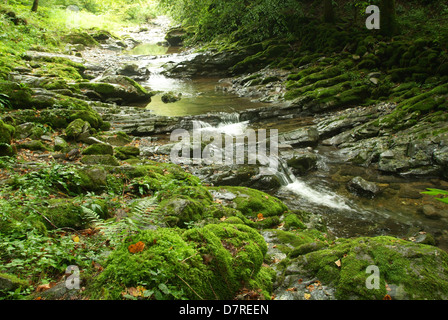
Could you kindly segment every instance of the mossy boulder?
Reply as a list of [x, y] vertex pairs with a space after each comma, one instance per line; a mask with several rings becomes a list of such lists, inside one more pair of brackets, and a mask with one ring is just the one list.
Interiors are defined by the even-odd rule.
[[140, 150], [138, 147], [132, 146], [125, 146], [121, 147], [116, 147], [115, 150], [115, 156], [119, 159], [124, 160], [132, 158], [137, 157], [140, 155]]
[[82, 151], [82, 154], [85, 155], [113, 155], [114, 151], [113, 147], [111, 145], [107, 144], [100, 143], [96, 143], [91, 145]]
[[[126, 239], [108, 258], [104, 266], [104, 271], [95, 279], [95, 283], [92, 287], [92, 296], [96, 298], [109, 299], [122, 299], [127, 288], [141, 286], [141, 290], [146, 293], [146, 298], [161, 299], [217, 299], [221, 300], [233, 298], [237, 291], [244, 287], [252, 289], [263, 289], [272, 286], [272, 278], [273, 274], [262, 268], [263, 258], [267, 250], [263, 237], [252, 228], [242, 225], [220, 224], [222, 225], [209, 225], [203, 228], [195, 228], [184, 232], [178, 229], [165, 228], [143, 231]], [[142, 249], [136, 252], [132, 246], [138, 243], [143, 244]]]
[[114, 166], [119, 166], [120, 164], [119, 162], [114, 156], [109, 154], [104, 154], [106, 155], [85, 155], [81, 158], [80, 162], [86, 165], [95, 165]]
[[10, 274], [2, 273], [0, 273], [0, 297], [4, 296], [9, 292], [13, 292], [17, 290], [18, 289], [23, 289], [28, 288], [29, 284], [27, 281], [20, 279], [14, 275]]
[[282, 201], [275, 197], [261, 191], [254, 189], [243, 187], [209, 187], [209, 190], [217, 191], [221, 193], [230, 193], [234, 195], [230, 205], [232, 205], [246, 216], [256, 218], [261, 214], [265, 217], [281, 216], [284, 213], [288, 211], [287, 207]]
[[97, 41], [89, 34], [85, 32], [72, 32], [62, 37], [62, 41], [67, 43], [74, 44], [79, 44], [83, 45], [87, 47], [91, 47], [99, 45]]
[[49, 146], [45, 145], [42, 141], [36, 140], [29, 140], [31, 141], [26, 141], [16, 145], [17, 149], [25, 149], [35, 151], [50, 151], [52, 150]]
[[118, 75], [114, 75], [112, 76], [106, 76], [91, 82], [84, 82], [77, 84], [81, 90], [91, 90], [97, 93], [101, 101], [112, 101], [120, 103], [143, 103], [141, 102], [150, 103], [153, 93], [149, 92], [135, 81], [129, 77]]
[[10, 144], [15, 134], [15, 128], [12, 126], [3, 122], [4, 121], [0, 120], [0, 143]]
[[86, 121], [81, 119], [77, 119], [73, 121], [67, 126], [65, 132], [68, 140], [80, 141], [90, 136], [91, 132], [91, 125]]
[[[310, 276], [319, 279], [322, 283], [330, 285], [336, 289], [336, 299], [382, 300], [386, 295], [399, 300], [411, 300], [424, 299], [445, 300], [448, 296], [448, 276], [446, 271], [448, 267], [448, 254], [440, 249], [432, 246], [413, 243], [392, 237], [381, 236], [373, 238], [363, 237], [351, 239], [339, 239], [328, 247], [298, 256], [287, 270], [300, 270], [300, 276]], [[379, 272], [378, 288], [369, 289], [366, 284], [372, 274], [366, 271], [369, 266], [377, 267]]]
[[107, 189], [108, 183], [108, 173], [103, 167], [99, 166], [93, 166], [91, 167], [82, 168], [76, 171], [76, 174], [80, 177], [78, 184], [74, 188], [74, 192], [79, 192], [94, 191], [92, 192], [103, 191]]

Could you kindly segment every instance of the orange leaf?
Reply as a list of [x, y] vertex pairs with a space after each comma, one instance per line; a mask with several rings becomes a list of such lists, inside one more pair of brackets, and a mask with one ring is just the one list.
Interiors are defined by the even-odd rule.
[[386, 294], [383, 298], [383, 300], [392, 300], [391, 296], [387, 294], [387, 296]]
[[257, 216], [258, 221], [261, 221], [265, 219], [262, 213], [259, 213]]
[[130, 245], [128, 248], [128, 249], [130, 253], [135, 253], [142, 252], [145, 247], [145, 244], [142, 242], [140, 241], [135, 244]]

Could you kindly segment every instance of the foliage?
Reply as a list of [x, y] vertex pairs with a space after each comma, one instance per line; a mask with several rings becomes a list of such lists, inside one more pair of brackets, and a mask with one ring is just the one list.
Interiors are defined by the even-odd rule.
[[444, 203], [447, 203], [448, 205], [448, 191], [444, 190], [436, 189], [432, 188], [428, 188], [428, 191], [422, 192], [422, 194], [424, 194], [434, 196], [437, 198], [434, 198]]

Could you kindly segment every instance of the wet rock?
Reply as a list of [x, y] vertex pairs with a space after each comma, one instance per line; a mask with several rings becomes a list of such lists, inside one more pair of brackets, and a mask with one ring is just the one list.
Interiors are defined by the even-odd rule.
[[440, 219], [441, 217], [441, 216], [437, 209], [431, 205], [427, 204], [428, 205], [424, 205], [420, 208], [419, 212], [425, 216], [430, 219]]
[[162, 102], [166, 103], [173, 103], [178, 101], [181, 100], [182, 93], [180, 93], [177, 95], [176, 95], [172, 92], [166, 92], [168, 93], [164, 93], [161, 98]]
[[319, 135], [318, 131], [316, 127], [305, 127], [286, 133], [279, 135], [279, 141], [283, 143], [292, 145], [294, 147], [311, 147], [316, 146], [319, 140]]
[[[288, 156], [287, 155], [285, 159], [288, 165], [296, 175], [302, 175], [316, 168], [317, 164], [318, 158], [316, 154], [307, 150], [302, 150], [300, 151], [296, 151], [290, 152]], [[282, 156], [284, 159], [285, 155], [283, 152]]]
[[380, 188], [376, 183], [367, 181], [364, 179], [360, 177], [354, 177], [347, 185], [347, 189], [351, 192], [356, 194], [357, 195], [368, 198], [373, 198], [381, 192]]

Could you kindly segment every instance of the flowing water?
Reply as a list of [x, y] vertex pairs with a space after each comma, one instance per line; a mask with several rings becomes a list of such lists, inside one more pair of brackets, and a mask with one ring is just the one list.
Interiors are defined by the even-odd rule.
[[[317, 170], [300, 177], [295, 176], [283, 161], [279, 161], [279, 169], [276, 173], [283, 185], [276, 195], [282, 199], [292, 208], [311, 212], [321, 217], [327, 225], [329, 231], [339, 237], [362, 236], [391, 235], [406, 238], [417, 235], [419, 231], [428, 232], [438, 236], [440, 248], [448, 249], [447, 222], [443, 220], [431, 220], [419, 213], [422, 205], [429, 204], [439, 210], [447, 210], [432, 199], [423, 196], [418, 192], [430, 187], [436, 187], [442, 183], [439, 179], [425, 180], [406, 180], [396, 177], [384, 176], [372, 169], [351, 166], [337, 156], [337, 149], [320, 146], [314, 150], [319, 158]], [[163, 32], [159, 30], [151, 36], [144, 39], [144, 43], [129, 52], [123, 53], [139, 63], [139, 67], [146, 67], [151, 73], [149, 78], [141, 84], [159, 92], [146, 108], [155, 114], [165, 116], [187, 116], [213, 113], [221, 115], [221, 123], [213, 126], [204, 122], [199, 123], [203, 130], [216, 133], [224, 133], [236, 136], [244, 133], [253, 124], [239, 121], [238, 111], [266, 106], [266, 104], [257, 102], [215, 89], [219, 82], [219, 78], [181, 79], [169, 78], [163, 74], [164, 65], [189, 60], [196, 55], [190, 52], [184, 52], [179, 48], [170, 48], [159, 45]], [[373, 199], [361, 198], [347, 191], [346, 184], [353, 176], [362, 176], [381, 184], [387, 185], [387, 192]], [[263, 125], [267, 128], [276, 128], [280, 131], [299, 127], [311, 119], [296, 119]], [[181, 95], [181, 100], [174, 103], [166, 104], [161, 101], [161, 96], [165, 91]]]

